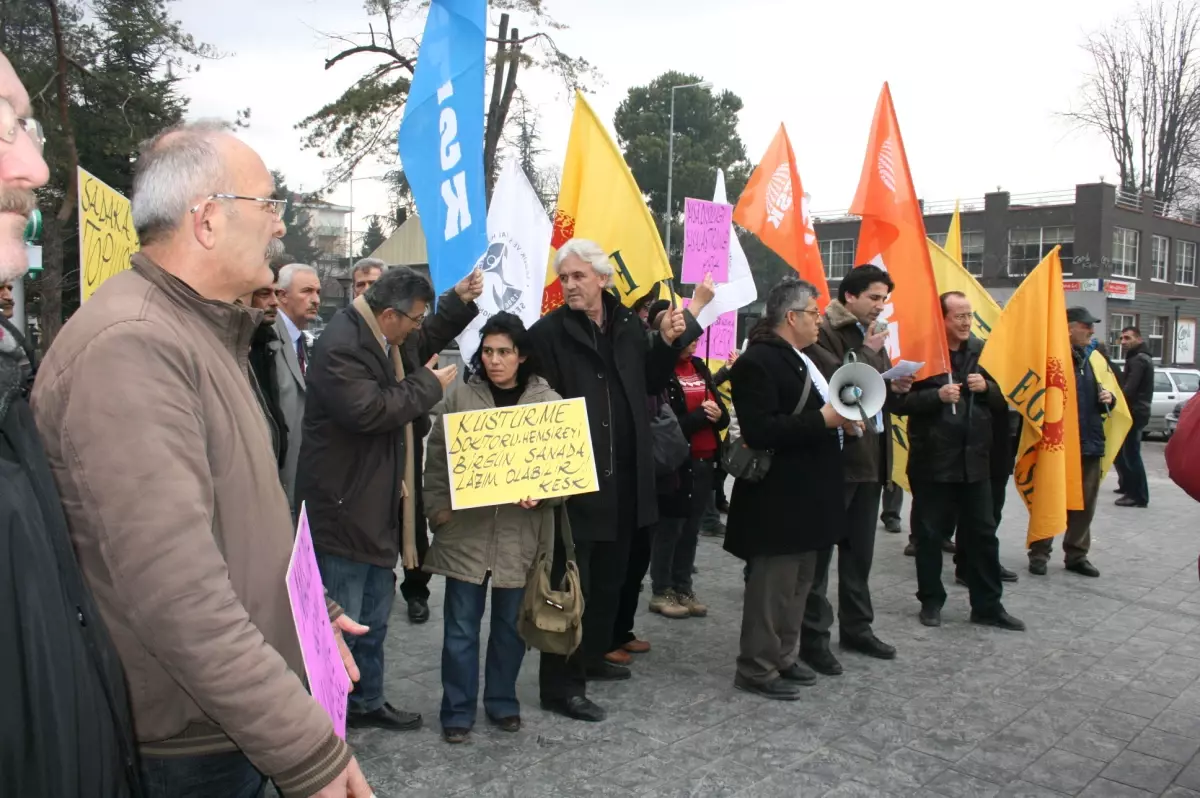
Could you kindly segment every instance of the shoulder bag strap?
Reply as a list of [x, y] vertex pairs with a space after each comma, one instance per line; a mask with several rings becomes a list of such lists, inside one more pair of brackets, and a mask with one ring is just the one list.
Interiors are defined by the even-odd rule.
[[802, 412], [807, 403], [813, 383], [811, 375], [806, 367], [804, 374], [804, 386], [802, 390], [801, 397], [792, 414], [793, 416], [798, 415]]
[[566, 558], [568, 562], [576, 562], [576, 553], [568, 515], [565, 504], [561, 504], [555, 508], [555, 527], [562, 540]]

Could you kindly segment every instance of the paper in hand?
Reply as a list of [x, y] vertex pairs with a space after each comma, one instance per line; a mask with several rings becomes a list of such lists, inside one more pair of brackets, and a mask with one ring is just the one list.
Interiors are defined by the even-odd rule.
[[921, 370], [925, 363], [902, 360], [881, 375], [884, 380], [893, 380], [902, 379], [913, 376]]

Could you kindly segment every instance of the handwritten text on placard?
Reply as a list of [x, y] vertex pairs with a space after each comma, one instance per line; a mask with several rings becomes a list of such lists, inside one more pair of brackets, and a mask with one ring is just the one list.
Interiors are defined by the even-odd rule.
[[715, 283], [728, 282], [732, 205], [689, 198], [685, 199], [685, 241], [681, 280], [685, 283], [701, 283], [710, 272]]
[[527, 498], [540, 500], [599, 491], [585, 402], [582, 398], [551, 402], [449, 414], [443, 417], [445, 431], [452, 506], [455, 510], [517, 502]]
[[102, 181], [81, 168], [78, 171], [79, 198], [78, 203], [80, 226], [80, 273], [81, 301], [86, 301], [106, 279], [130, 267], [130, 255], [139, 250], [139, 241], [133, 225], [130, 201]]
[[[698, 341], [696, 356], [707, 360], [722, 361], [727, 361], [731, 352], [736, 347], [737, 321], [737, 309], [719, 315], [713, 323], [706, 328]], [[690, 303], [690, 299], [685, 298], [683, 302], [686, 309]]]

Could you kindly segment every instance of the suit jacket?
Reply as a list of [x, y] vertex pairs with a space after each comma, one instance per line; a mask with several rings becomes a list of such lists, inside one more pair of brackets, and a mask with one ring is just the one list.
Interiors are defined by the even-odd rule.
[[[295, 501], [295, 485], [302, 438], [302, 429], [306, 397], [306, 383], [301, 371], [295, 347], [291, 343], [289, 333], [281, 310], [275, 322], [275, 329], [283, 345], [277, 352], [277, 361], [275, 371], [276, 386], [279, 406], [283, 414], [287, 430], [287, 447], [280, 475], [293, 515], [299, 511]], [[299, 340], [307, 347], [306, 336], [302, 333]], [[311, 352], [305, 351], [311, 364]]]

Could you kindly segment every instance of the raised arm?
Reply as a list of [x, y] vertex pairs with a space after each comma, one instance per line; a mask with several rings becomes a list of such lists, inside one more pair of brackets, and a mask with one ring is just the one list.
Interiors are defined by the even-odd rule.
[[314, 358], [307, 376], [308, 401], [317, 401], [327, 410], [334, 422], [346, 429], [359, 434], [374, 434], [398, 429], [424, 415], [442, 398], [442, 388], [437, 378], [428, 368], [418, 367], [397, 385], [381, 386], [369, 367], [369, 353], [359, 347], [338, 347], [329, 349]]
[[432, 356], [441, 352], [466, 328], [479, 312], [478, 307], [474, 301], [464, 301], [457, 292], [457, 288], [443, 293], [436, 303], [436, 310], [416, 332], [418, 339], [419, 362], [423, 364], [429, 360]]

